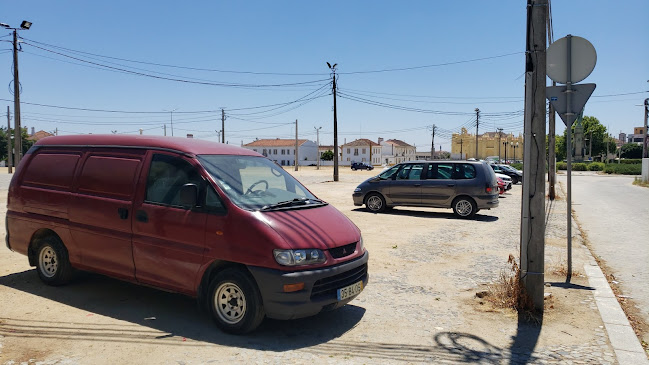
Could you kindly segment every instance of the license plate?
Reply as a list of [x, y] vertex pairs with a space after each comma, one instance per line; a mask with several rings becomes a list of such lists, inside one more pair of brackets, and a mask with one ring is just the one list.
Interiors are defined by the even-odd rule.
[[359, 294], [363, 289], [363, 283], [364, 282], [360, 281], [358, 282], [343, 288], [338, 289], [337, 292], [337, 299], [340, 301], [353, 297]]

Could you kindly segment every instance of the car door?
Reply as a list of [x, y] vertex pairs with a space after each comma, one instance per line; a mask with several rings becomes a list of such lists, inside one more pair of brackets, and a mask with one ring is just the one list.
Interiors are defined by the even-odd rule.
[[426, 175], [426, 179], [422, 181], [422, 203], [425, 205], [435, 207], [445, 207], [450, 206], [451, 202], [455, 195], [456, 187], [456, 181], [453, 179], [454, 163], [429, 163]]
[[182, 156], [163, 152], [150, 152], [143, 172], [140, 178], [140, 195], [134, 206], [133, 229], [133, 258], [135, 265], [135, 276], [139, 282], [192, 295], [196, 278], [204, 257], [207, 214], [204, 210], [182, 206], [180, 202], [180, 190], [184, 184], [195, 184], [204, 190], [206, 183], [194, 162]]
[[395, 205], [421, 205], [421, 196], [422, 176], [425, 165], [424, 163], [405, 164], [398, 172], [391, 183], [389, 191], [391, 199]]

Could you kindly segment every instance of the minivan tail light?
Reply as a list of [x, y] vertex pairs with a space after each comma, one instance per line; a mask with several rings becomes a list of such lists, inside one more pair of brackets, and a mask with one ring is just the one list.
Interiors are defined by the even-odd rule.
[[487, 192], [485, 193], [492, 193], [492, 189], [493, 190], [491, 186], [487, 184], [486, 187], [485, 191]]

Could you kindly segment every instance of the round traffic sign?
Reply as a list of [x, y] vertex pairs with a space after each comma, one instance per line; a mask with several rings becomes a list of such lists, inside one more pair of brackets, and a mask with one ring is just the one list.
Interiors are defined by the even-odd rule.
[[[553, 43], [548, 47], [546, 55], [547, 69], [547, 74], [553, 81], [564, 84], [568, 82], [577, 83], [583, 80], [590, 75], [594, 68], [597, 60], [597, 55], [594, 47], [589, 41], [581, 37], [575, 36], [568, 36], [560, 39]], [[571, 44], [570, 51], [570, 76], [568, 76], [568, 43]]]

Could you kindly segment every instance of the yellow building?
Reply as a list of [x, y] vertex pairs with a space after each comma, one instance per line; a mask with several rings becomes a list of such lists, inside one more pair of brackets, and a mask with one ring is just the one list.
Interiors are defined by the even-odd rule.
[[523, 137], [520, 133], [517, 137], [512, 133], [487, 132], [478, 136], [478, 154], [476, 157], [476, 136], [467, 132], [466, 128], [462, 128], [461, 133], [452, 135], [452, 145], [451, 152], [453, 157], [465, 159], [471, 158], [480, 159], [485, 159], [491, 156], [499, 156], [502, 161], [506, 159], [510, 161], [523, 159]]

